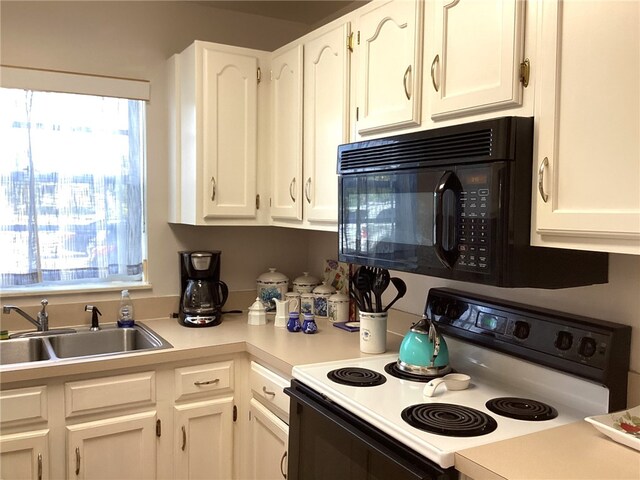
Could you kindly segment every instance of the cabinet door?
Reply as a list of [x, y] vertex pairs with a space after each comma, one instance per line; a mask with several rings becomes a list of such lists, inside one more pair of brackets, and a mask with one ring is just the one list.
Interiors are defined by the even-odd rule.
[[263, 480], [286, 479], [287, 466], [288, 426], [274, 414], [256, 400], [251, 398], [250, 405], [250, 470], [252, 479]]
[[202, 121], [201, 138], [203, 164], [202, 193], [203, 210], [205, 218], [218, 217], [255, 217], [256, 211], [257, 119], [257, 58], [251, 56], [217, 51], [205, 46], [202, 50], [202, 76], [201, 117]]
[[537, 169], [535, 227], [544, 245], [614, 252], [640, 254], [640, 143], [637, 136], [640, 131], [640, 2], [616, 1], [601, 2], [545, 1], [542, 5], [541, 37], [538, 77], [536, 81]]
[[431, 116], [435, 119], [509, 107], [521, 103], [520, 63], [522, 58], [524, 31], [524, 0], [436, 0], [435, 5], [434, 45], [436, 54], [432, 60], [427, 87], [431, 93]]
[[120, 480], [153, 479], [156, 475], [156, 441], [155, 430], [156, 412], [154, 411], [67, 426], [67, 479], [107, 479]]
[[39, 480], [49, 478], [48, 430], [41, 430], [22, 433], [0, 436], [0, 478], [4, 479], [19, 480]]
[[271, 71], [272, 91], [272, 183], [271, 214], [273, 218], [302, 220], [302, 100], [302, 76], [303, 46], [299, 45], [276, 55], [272, 61]]
[[228, 479], [232, 478], [233, 452], [233, 397], [227, 397], [218, 399], [174, 406], [174, 478], [189, 479]]
[[361, 135], [403, 127], [420, 125], [422, 54], [422, 11], [424, 2], [413, 0], [394, 0], [383, 2], [373, 2], [359, 10], [357, 41], [358, 62], [357, 81], [357, 132]]
[[338, 207], [337, 146], [349, 142], [349, 55], [346, 44], [350, 29], [350, 23], [337, 26], [305, 44], [304, 77], [304, 217], [311, 222], [328, 222], [337, 223]]

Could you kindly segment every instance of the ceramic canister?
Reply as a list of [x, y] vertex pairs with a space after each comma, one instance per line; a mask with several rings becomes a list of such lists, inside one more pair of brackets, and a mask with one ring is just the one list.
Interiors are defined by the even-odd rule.
[[300, 293], [309, 293], [313, 292], [314, 288], [322, 283], [315, 277], [309, 275], [309, 272], [303, 272], [303, 275], [295, 278], [293, 282], [293, 291]]
[[314, 301], [315, 297], [313, 293], [301, 293], [300, 296], [300, 307], [301, 313], [314, 313]]
[[281, 300], [285, 299], [285, 295], [288, 290], [289, 280], [284, 274], [277, 272], [275, 268], [269, 268], [269, 272], [266, 272], [260, 275], [257, 280], [257, 293], [267, 312], [275, 312], [276, 308], [275, 303], [271, 300], [275, 298]]
[[328, 317], [331, 322], [345, 322], [349, 321], [349, 297], [346, 295], [341, 293], [337, 293], [330, 296], [328, 302]]
[[336, 290], [331, 286], [327, 284], [323, 284], [313, 289], [314, 301], [314, 308], [313, 312], [316, 317], [324, 318], [328, 318], [328, 301], [331, 296], [336, 293]]

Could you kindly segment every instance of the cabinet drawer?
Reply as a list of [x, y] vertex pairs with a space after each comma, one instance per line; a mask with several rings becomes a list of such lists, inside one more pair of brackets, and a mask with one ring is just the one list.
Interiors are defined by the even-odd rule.
[[275, 373], [259, 364], [252, 362], [251, 365], [250, 382], [254, 397], [261, 399], [264, 404], [275, 407], [286, 413], [287, 419], [289, 412], [289, 398], [282, 390], [290, 385], [290, 381], [280, 375]]
[[115, 376], [65, 383], [65, 413], [67, 417], [97, 411], [110, 410], [122, 407], [138, 406], [156, 403], [155, 372], [143, 372], [134, 374]]
[[233, 391], [233, 361], [228, 361], [180, 368], [175, 370], [175, 400], [179, 400], [193, 396], [200, 396], [204, 393], [225, 393]]
[[14, 422], [35, 422], [47, 420], [47, 391], [46, 386], [37, 386], [35, 387], [2, 391], [0, 393], [0, 403], [1, 421], [2, 425]]

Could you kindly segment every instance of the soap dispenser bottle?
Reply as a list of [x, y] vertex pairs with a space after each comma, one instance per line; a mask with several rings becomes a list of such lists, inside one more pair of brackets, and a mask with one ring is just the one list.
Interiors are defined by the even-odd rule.
[[117, 321], [118, 327], [123, 328], [128, 327], [130, 328], [134, 326], [134, 309], [132, 301], [130, 296], [128, 290], [123, 290], [121, 294], [121, 298]]

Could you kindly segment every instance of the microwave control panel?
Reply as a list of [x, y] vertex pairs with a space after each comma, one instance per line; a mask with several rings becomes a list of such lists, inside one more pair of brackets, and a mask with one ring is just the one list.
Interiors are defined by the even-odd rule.
[[492, 200], [491, 177], [489, 169], [461, 169], [456, 172], [462, 186], [459, 199], [459, 206], [460, 212], [457, 223], [458, 257], [456, 264], [456, 269], [481, 273], [489, 273], [491, 262], [491, 226]]

